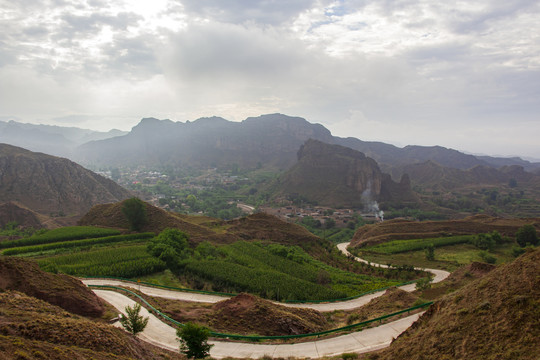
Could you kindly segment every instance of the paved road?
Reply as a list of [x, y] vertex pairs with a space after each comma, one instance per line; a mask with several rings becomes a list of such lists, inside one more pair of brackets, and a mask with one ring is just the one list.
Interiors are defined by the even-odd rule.
[[[135, 284], [131, 282], [124, 282], [119, 280], [105, 279], [84, 279], [83, 282], [88, 285], [102, 285], [125, 286], [135, 288], [146, 294], [151, 296], [160, 297], [177, 300], [190, 301], [208, 303], [215, 303], [230, 298], [226, 296], [222, 296], [176, 291]], [[385, 291], [379, 291], [355, 299], [339, 302], [304, 304], [299, 304], [277, 303], [288, 307], [301, 308], [308, 308], [323, 312], [327, 312], [337, 310], [350, 310], [364, 305], [373, 299], [383, 295]], [[433, 282], [439, 282], [445, 279], [449, 274], [447, 271], [433, 269], [423, 269], [430, 272], [435, 275]], [[346, 248], [350, 243], [342, 243], [337, 245], [339, 250], [348, 255], [350, 255]], [[400, 289], [411, 292], [415, 290], [415, 284], [400, 286]], [[355, 260], [367, 263], [365, 260], [355, 257]], [[386, 265], [373, 264], [371, 265], [387, 268]]]
[[[291, 344], [272, 345], [222, 341], [212, 341], [211, 356], [215, 358], [233, 357], [252, 358], [260, 358], [266, 355], [273, 357], [288, 357], [319, 358], [325, 356], [332, 356], [348, 352], [362, 353], [377, 350], [388, 346], [392, 340], [408, 328], [423, 313], [419, 313], [373, 328], [366, 329], [362, 331], [327, 339]], [[229, 297], [167, 290], [110, 279], [86, 279], [82, 281], [88, 285], [122, 285], [136, 288], [148, 295], [172, 299], [211, 303], [216, 303]], [[174, 351], [178, 350], [179, 345], [176, 339], [176, 330], [163, 322], [143, 308], [141, 314], [150, 318], [147, 328], [139, 335], [142, 339], [161, 347]], [[331, 311], [341, 309], [351, 309], [364, 305], [374, 298], [383, 295], [385, 291], [380, 291], [360, 298], [342, 302], [315, 304], [280, 304], [285, 306], [310, 308], [322, 311]], [[125, 306], [133, 306], [135, 302], [122, 294], [116, 292], [101, 290], [92, 290], [99, 296], [111, 304], [122, 313]], [[422, 269], [434, 273], [434, 282], [442, 281], [450, 274], [446, 271], [431, 269]], [[346, 249], [349, 243], [342, 243], [337, 246], [343, 253], [350, 255]], [[415, 285], [411, 284], [399, 287], [406, 291], [414, 291]], [[366, 262], [365, 260], [355, 257], [357, 261]], [[371, 264], [377, 266], [388, 267], [384, 265]]]
[[[222, 341], [210, 341], [213, 346], [210, 352], [211, 356], [218, 359], [228, 357], [251, 358], [256, 359], [267, 355], [273, 357], [284, 357], [315, 358], [338, 355], [347, 352], [355, 352], [359, 353], [377, 350], [388, 346], [392, 340], [408, 328], [423, 313], [418, 313], [377, 327], [332, 338], [301, 343], [272, 345]], [[179, 344], [176, 339], [176, 330], [163, 322], [142, 307], [141, 314], [150, 318], [147, 327], [139, 336], [142, 339], [163, 348], [175, 351], [179, 350]], [[97, 295], [105, 300], [122, 312], [125, 307], [135, 305], [134, 301], [117, 292], [102, 290], [93, 290]]]

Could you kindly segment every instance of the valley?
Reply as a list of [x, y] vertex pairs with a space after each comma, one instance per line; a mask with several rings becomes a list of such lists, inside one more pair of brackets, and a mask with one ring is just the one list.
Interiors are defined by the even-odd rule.
[[[67, 359], [78, 353], [91, 358], [179, 359], [176, 329], [190, 322], [209, 329], [212, 358], [391, 358], [406, 353], [420, 359], [427, 353], [445, 358], [513, 358], [535, 359], [534, 336], [515, 337], [508, 330], [519, 325], [534, 333], [538, 300], [536, 278], [540, 223], [540, 176], [537, 164], [517, 159], [478, 157], [439, 147], [404, 147], [334, 137], [323, 126], [277, 113], [235, 123], [219, 118], [206, 118], [184, 123], [145, 118], [128, 133], [96, 134], [91, 142], [58, 143], [71, 149], [66, 154], [96, 171], [89, 170], [72, 161], [10, 145], [0, 144], [0, 350], [11, 359]], [[142, 312], [151, 319], [146, 330], [136, 338], [107, 323], [136, 302], [144, 304]], [[406, 344], [419, 337], [432, 344], [436, 335], [462, 329], [450, 337], [468, 344], [457, 348], [443, 341], [437, 352]], [[515, 341], [476, 341], [473, 334], [463, 328], [480, 322]], [[18, 131], [54, 131], [59, 129], [19, 127]], [[110, 340], [123, 345], [106, 352]], [[64, 337], [52, 325], [67, 333]]]

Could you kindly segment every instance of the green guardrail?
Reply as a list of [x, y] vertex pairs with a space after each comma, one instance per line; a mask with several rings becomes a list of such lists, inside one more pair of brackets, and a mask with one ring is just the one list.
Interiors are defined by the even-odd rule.
[[[108, 279], [128, 282], [139, 285], [143, 285], [177, 291], [184, 292], [197, 293], [209, 295], [224, 296], [237, 296], [237, 293], [216, 292], [175, 287], [133, 280], [125, 278], [101, 276], [94, 276], [96, 277], [88, 276], [81, 279]], [[415, 283], [421, 279], [419, 279], [410, 281], [368, 291], [360, 294], [338, 299], [316, 300], [285, 300], [284, 303], [296, 303], [300, 304], [311, 303], [317, 304], [318, 303], [326, 303], [339, 302], [351, 300], [370, 294], [386, 290], [393, 287], [399, 287]]]
[[[430, 306], [434, 302], [425, 303], [372, 319], [338, 328], [320, 332], [294, 335], [272, 336], [240, 335], [215, 332], [211, 332], [211, 336], [221, 338], [247, 340], [253, 341], [264, 340], [294, 339], [298, 338], [315, 337], [343, 331], [347, 331], [377, 322], [381, 322], [385, 319], [422, 308]], [[128, 293], [138, 298], [153, 312], [177, 326], [181, 327], [185, 325], [179, 322], [178, 322], [154, 307], [150, 304], [142, 297], [134, 292], [127, 289], [115, 286], [103, 285], [89, 285], [89, 287], [101, 289], [114, 290], [120, 290]]]

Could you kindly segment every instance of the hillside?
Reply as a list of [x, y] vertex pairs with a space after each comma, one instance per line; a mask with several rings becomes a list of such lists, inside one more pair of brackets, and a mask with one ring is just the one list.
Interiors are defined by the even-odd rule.
[[79, 147], [74, 158], [84, 164], [114, 166], [148, 165], [175, 166], [188, 166], [196, 168], [216, 167], [225, 168], [235, 164], [243, 168], [254, 168], [261, 164], [265, 167], [284, 170], [294, 165], [297, 152], [301, 145], [311, 138], [327, 143], [345, 146], [361, 152], [378, 162], [384, 171], [392, 174], [393, 178], [400, 178], [403, 173], [401, 169], [405, 165], [432, 160], [443, 166], [464, 169], [479, 165], [486, 165], [502, 163], [506, 165], [520, 165], [530, 170], [539, 169], [540, 165], [519, 159], [493, 158], [489, 157], [480, 159], [472, 155], [468, 155], [455, 150], [442, 147], [409, 146], [402, 148], [380, 142], [368, 142], [353, 138], [342, 138], [334, 136], [326, 128], [319, 124], [313, 124], [302, 118], [278, 114], [269, 114], [247, 119], [239, 123], [216, 117], [199, 119], [194, 121], [178, 122], [145, 118], [126, 135], [87, 143]]
[[5, 144], [0, 144], [0, 198], [2, 203], [12, 201], [37, 213], [47, 216], [68, 216], [81, 215], [87, 211], [94, 205], [102, 203], [115, 202], [129, 197], [130, 193], [112, 181], [94, 173], [69, 160], [31, 151]]
[[[141, 231], [158, 233], [167, 228], [177, 228], [188, 234], [192, 239], [203, 238], [216, 235], [205, 226], [200, 226], [188, 221], [188, 216], [165, 211], [145, 202], [147, 218], [146, 224], [142, 227]], [[118, 202], [114, 203], [96, 205], [78, 221], [78, 225], [89, 225], [127, 229], [131, 228], [128, 221], [122, 211], [123, 202]]]
[[53, 274], [41, 271], [36, 262], [24, 260], [19, 258], [2, 256], [0, 259], [0, 291], [5, 291], [9, 290], [21, 292], [29, 296], [43, 300], [73, 313], [86, 316], [100, 317], [104, 311], [104, 307], [102, 301], [90, 290], [78, 280], [69, 276]]
[[418, 198], [414, 195], [406, 178], [399, 184], [392, 181], [391, 177], [381, 172], [378, 165], [374, 160], [355, 150], [338, 145], [331, 145], [315, 140], [309, 140], [298, 150], [298, 161], [295, 165], [276, 180], [273, 187], [279, 195], [289, 198], [299, 197], [311, 203], [337, 208], [348, 208], [352, 207], [369, 209], [373, 202], [383, 200], [389, 203], [418, 202]]
[[430, 238], [444, 236], [488, 233], [496, 230], [503, 235], [507, 236], [514, 237], [519, 227], [528, 224], [533, 224], [540, 230], [540, 218], [522, 219], [508, 219], [498, 218], [482, 215], [476, 215], [459, 220], [437, 221], [424, 221], [420, 222], [400, 219], [390, 220], [375, 224], [365, 225], [357, 230], [351, 242], [351, 246], [355, 247], [374, 244], [391, 240], [407, 239]]
[[538, 334], [540, 334], [540, 261], [540, 248], [525, 254], [508, 264], [500, 266], [488, 273], [483, 277], [444, 297], [429, 308], [427, 312], [414, 324], [394, 341], [389, 348], [379, 353], [369, 355], [365, 358], [381, 360], [401, 358], [414, 360], [419, 359], [539, 359], [540, 349], [538, 345]]

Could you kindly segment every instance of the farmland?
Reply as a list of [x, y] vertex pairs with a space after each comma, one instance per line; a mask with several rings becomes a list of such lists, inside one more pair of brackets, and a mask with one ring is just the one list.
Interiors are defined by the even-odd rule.
[[238, 241], [222, 245], [205, 242], [188, 246], [183, 256], [172, 263], [161, 256], [152, 256], [148, 249], [148, 244], [154, 237], [154, 233], [121, 234], [116, 230], [85, 226], [53, 230], [27, 238], [2, 242], [2, 254], [35, 258], [44, 270], [82, 277], [118, 277], [136, 279], [143, 278], [164, 279], [160, 274], [169, 273], [167, 281], [171, 281], [171, 274], [175, 284], [196, 289], [225, 292], [247, 292], [271, 299], [286, 300], [330, 300], [354, 296], [375, 289], [394, 285], [421, 276], [408, 268], [401, 271], [361, 269], [363, 265], [357, 264], [349, 269], [335, 267], [315, 258], [299, 246], [290, 246], [264, 241]]

